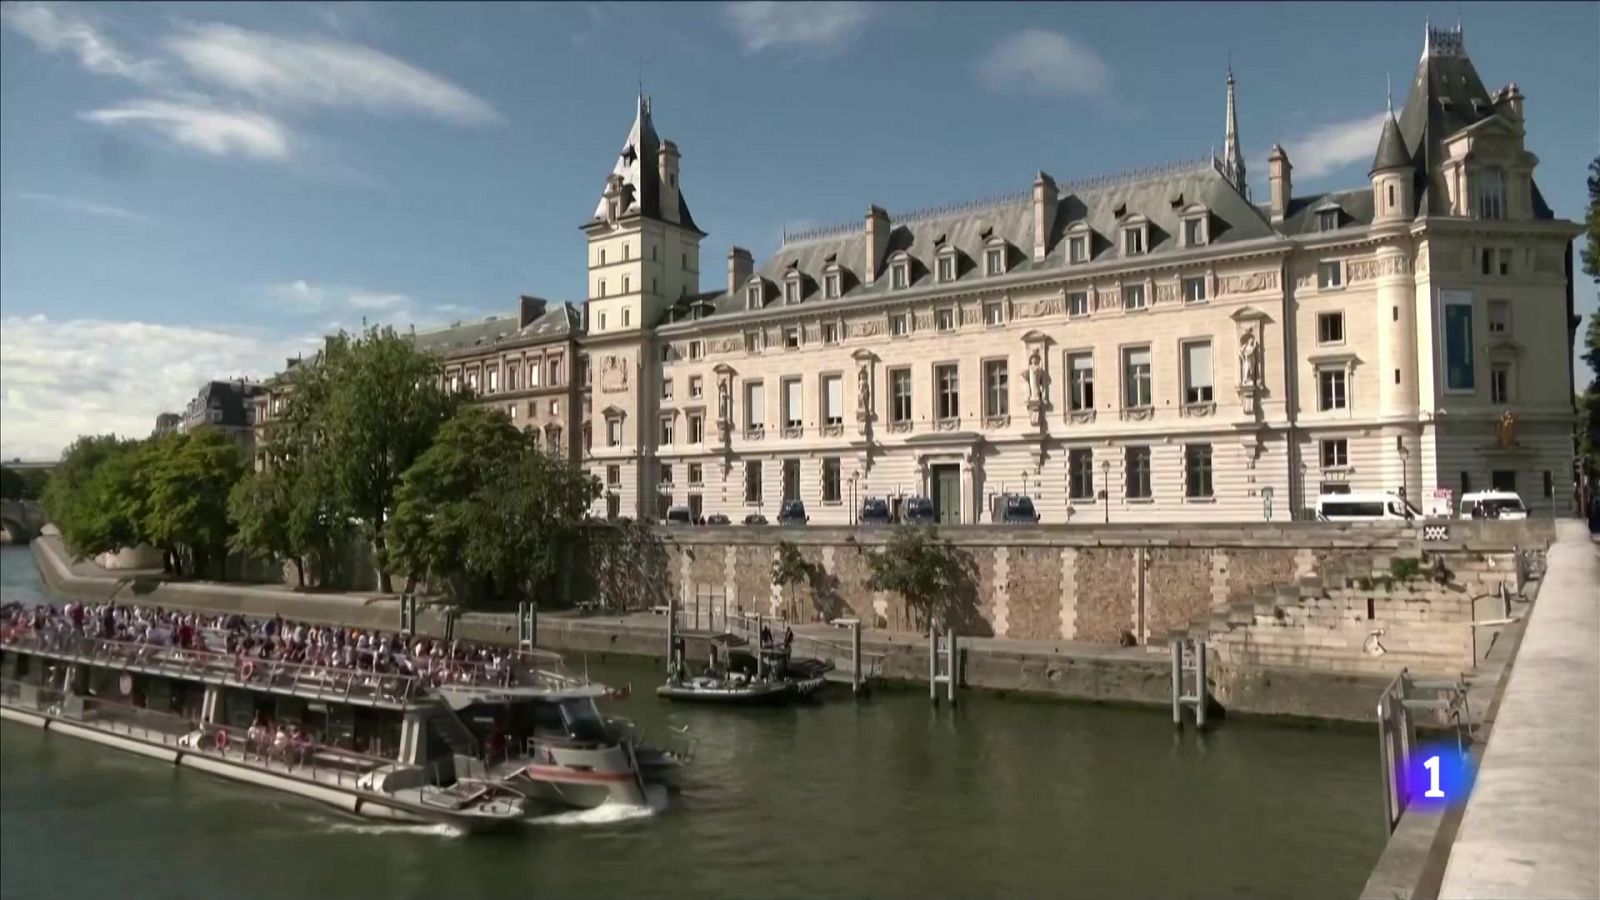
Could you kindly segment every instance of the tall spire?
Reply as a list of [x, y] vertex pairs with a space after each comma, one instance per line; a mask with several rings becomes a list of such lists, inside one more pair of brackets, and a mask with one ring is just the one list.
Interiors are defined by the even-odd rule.
[[1240, 193], [1248, 197], [1245, 162], [1240, 149], [1237, 118], [1235, 82], [1230, 60], [1227, 72], [1226, 89], [1226, 113], [1225, 144], [1223, 166], [1224, 174]]

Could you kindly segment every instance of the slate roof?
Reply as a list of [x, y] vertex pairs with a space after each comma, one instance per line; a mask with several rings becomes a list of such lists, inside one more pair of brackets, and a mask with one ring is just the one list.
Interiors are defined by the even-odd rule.
[[[1219, 245], [1275, 236], [1267, 217], [1252, 205], [1224, 177], [1213, 160], [1207, 159], [1154, 170], [1059, 185], [1060, 198], [1045, 260], [1035, 263], [1032, 192], [892, 219], [880, 277], [871, 285], [863, 284], [870, 251], [864, 224], [820, 233], [817, 237], [793, 239], [753, 269], [768, 283], [764, 308], [782, 305], [782, 287], [790, 270], [801, 273], [803, 303], [850, 303], [892, 294], [888, 260], [903, 250], [912, 260], [909, 289], [935, 284], [938, 258], [943, 247], [954, 247], [957, 257], [956, 286], [975, 286], [989, 279], [983, 270], [984, 252], [995, 238], [1003, 242], [1009, 255], [1006, 274], [1064, 269], [1067, 265], [1063, 246], [1070, 228], [1084, 222], [1092, 232], [1092, 263], [1120, 258], [1120, 226], [1137, 214], [1149, 220], [1150, 242], [1142, 260], [1156, 260], [1180, 249], [1183, 210], [1193, 205], [1205, 206], [1211, 214], [1210, 243]], [[734, 292], [712, 291], [678, 301], [667, 320], [680, 320], [695, 303], [709, 304], [718, 317], [747, 311], [743, 284]], [[825, 272], [835, 263], [842, 270], [841, 298], [822, 301]]]
[[557, 339], [575, 334], [580, 330], [581, 320], [576, 309], [569, 304], [558, 302], [551, 304], [525, 327], [519, 327], [519, 315], [490, 316], [480, 320], [416, 332], [413, 339], [418, 349], [448, 357], [476, 353], [498, 346], [510, 346], [537, 341]]
[[[1292, 198], [1283, 222], [1278, 226], [1279, 232], [1290, 237], [1323, 233], [1320, 226], [1320, 211], [1336, 207], [1340, 214], [1340, 228], [1370, 225], [1374, 214], [1372, 191], [1370, 187], [1348, 189]], [[1261, 207], [1264, 214], [1270, 207]]]
[[[653, 125], [650, 99], [640, 95], [635, 120], [611, 173], [622, 179], [624, 203], [621, 215], [641, 214], [647, 218], [660, 219], [660, 177], [658, 167], [658, 155], [662, 142]], [[678, 193], [679, 223], [688, 228], [699, 231], [692, 218], [680, 187]], [[603, 221], [606, 216], [605, 185], [591, 221]]]
[[1382, 170], [1414, 168], [1414, 164], [1392, 110], [1384, 123], [1373, 163], [1369, 171], [1369, 176]]
[[[252, 399], [266, 391], [265, 385], [243, 381], [211, 381], [203, 385], [187, 412], [187, 419], [194, 424], [218, 424], [228, 426], [242, 427], [251, 424], [245, 415]], [[222, 412], [222, 421], [215, 423], [210, 422], [209, 411], [214, 408]]]

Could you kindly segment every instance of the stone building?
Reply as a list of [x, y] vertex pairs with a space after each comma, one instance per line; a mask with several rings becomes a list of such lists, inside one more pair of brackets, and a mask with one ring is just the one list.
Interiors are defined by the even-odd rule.
[[1524, 148], [1524, 97], [1514, 84], [1487, 91], [1466, 54], [1461, 31], [1429, 29], [1406, 104], [1375, 135], [1368, 183], [1322, 194], [1294, 193], [1290, 157], [1277, 145], [1268, 157], [1270, 196], [1254, 203], [1247, 185], [1229, 73], [1224, 157], [1069, 183], [1039, 173], [1029, 192], [897, 216], [872, 205], [861, 222], [789, 237], [761, 264], [735, 246], [707, 290], [700, 283], [700, 231], [685, 204], [678, 147], [658, 136], [645, 98], [587, 231], [589, 329], [580, 343], [593, 361], [592, 444], [582, 461], [606, 486], [596, 514], [656, 518], [674, 504], [704, 515], [775, 515], [783, 498], [803, 499], [813, 522], [847, 523], [863, 497], [931, 496], [943, 522], [988, 521], [997, 495], [1027, 493], [1046, 522], [1282, 519], [1303, 514], [1318, 493], [1358, 489], [1404, 491], [1414, 499], [1441, 489], [1515, 488], [1534, 505], [1568, 506], [1573, 472], [1569, 422], [1573, 223], [1556, 220], [1532, 179], [1537, 159]]
[[248, 458], [254, 455], [257, 418], [257, 400], [268, 392], [262, 383], [245, 379], [207, 381], [181, 414], [166, 413], [158, 416], [155, 431], [156, 436], [174, 431], [186, 433], [202, 428], [219, 430], [237, 442]]

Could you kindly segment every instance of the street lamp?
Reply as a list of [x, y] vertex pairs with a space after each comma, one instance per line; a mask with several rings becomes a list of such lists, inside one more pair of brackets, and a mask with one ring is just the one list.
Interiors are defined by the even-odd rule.
[[1273, 486], [1269, 485], [1263, 488], [1261, 492], [1263, 498], [1264, 512], [1264, 516], [1267, 521], [1271, 521], [1273, 513], [1273, 507], [1272, 503], [1274, 495], [1274, 490]]
[[1099, 492], [1099, 498], [1103, 506], [1104, 514], [1104, 522], [1109, 525], [1109, 460], [1103, 460], [1101, 464], [1102, 472], [1102, 486]]
[[1403, 436], [1396, 436], [1396, 445], [1397, 451], [1402, 461], [1402, 486], [1400, 494], [1401, 499], [1408, 502], [1408, 463], [1409, 451], [1404, 441]]
[[857, 495], [857, 487], [860, 474], [859, 470], [853, 470], [850, 479], [850, 523], [854, 525], [858, 524], [857, 519], [858, 514]]

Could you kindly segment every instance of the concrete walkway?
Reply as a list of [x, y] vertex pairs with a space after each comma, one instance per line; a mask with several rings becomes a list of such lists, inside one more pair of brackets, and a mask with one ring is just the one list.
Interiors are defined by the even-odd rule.
[[1547, 571], [1518, 652], [1439, 891], [1442, 898], [1600, 898], [1600, 548], [1580, 521], [1559, 521], [1556, 542], [1549, 551]]

